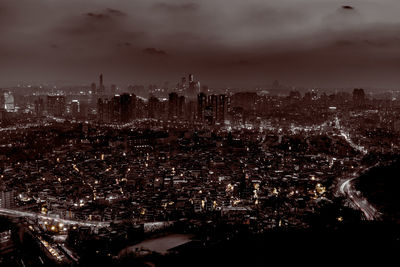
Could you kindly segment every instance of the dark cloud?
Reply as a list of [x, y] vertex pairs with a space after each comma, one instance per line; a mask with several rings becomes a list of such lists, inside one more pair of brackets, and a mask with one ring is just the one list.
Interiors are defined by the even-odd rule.
[[168, 54], [165, 51], [156, 49], [157, 48], [146, 48], [142, 50], [144, 51], [143, 52], [147, 54], [154, 55], [159, 55], [163, 56]]
[[118, 17], [125, 16], [127, 15], [123, 12], [115, 9], [109, 8], [107, 8], [103, 11], [105, 12], [97, 13], [89, 12], [85, 14], [87, 16], [92, 18], [101, 19], [106, 19], [112, 17]]
[[344, 6], [343, 4], [342, 9], [348, 10], [352, 10], [355, 8], [353, 6], [345, 5]]
[[62, 26], [56, 29], [66, 34], [73, 35], [92, 35], [98, 33], [110, 32], [114, 30], [117, 30], [121, 28], [121, 19], [118, 17], [114, 17], [108, 14], [104, 13], [99, 13], [89, 12], [84, 14], [83, 13], [83, 17], [78, 17], [74, 16], [70, 18], [68, 18]]
[[127, 15], [126, 14], [118, 10], [109, 8], [107, 8], [103, 11], [105, 12], [96, 13], [92, 12], [88, 12], [84, 14], [88, 19], [101, 20], [105, 20], [113, 18], [123, 17]]

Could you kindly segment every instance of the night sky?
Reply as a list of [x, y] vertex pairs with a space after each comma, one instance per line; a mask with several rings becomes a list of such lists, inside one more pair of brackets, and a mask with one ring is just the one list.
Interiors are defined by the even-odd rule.
[[139, 1], [133, 0], [67, 0], [0, 0], [0, 86], [11, 86], [22, 82], [31, 83], [55, 82], [61, 84], [88, 84], [96, 80], [101, 71], [104, 75], [105, 84], [147, 84], [151, 82], [160, 84], [167, 80], [174, 85], [181, 76], [192, 72], [204, 84], [216, 87], [249, 87], [268, 84], [277, 79], [286, 84], [299, 86], [332, 87], [344, 87], [361, 86], [398, 88], [400, 84], [400, 0], [345, 1], [327, 0], [204, 0], [198, 1], [170, 0], [165, 2], [154, 0]]

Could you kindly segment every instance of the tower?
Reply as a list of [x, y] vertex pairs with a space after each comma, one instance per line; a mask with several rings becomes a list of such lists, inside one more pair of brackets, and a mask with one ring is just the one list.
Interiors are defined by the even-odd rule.
[[207, 98], [206, 94], [202, 93], [200, 93], [199, 95], [198, 93], [197, 104], [197, 119], [201, 122], [205, 121], [204, 120], [205, 113], [205, 109], [207, 104]]
[[189, 74], [189, 85], [187, 89], [186, 90], [185, 94], [188, 99], [192, 101], [196, 101], [196, 98], [197, 96], [200, 92], [200, 82], [198, 81], [194, 81], [194, 76], [193, 74]]
[[92, 94], [95, 94], [96, 92], [96, 83], [93, 82], [91, 85], [91, 90]]
[[116, 93], [117, 88], [115, 84], [112, 84], [111, 87], [111, 95], [115, 95]]
[[98, 94], [100, 94], [100, 95], [104, 94], [104, 90], [103, 79], [103, 74], [101, 73], [99, 77], [99, 83]]

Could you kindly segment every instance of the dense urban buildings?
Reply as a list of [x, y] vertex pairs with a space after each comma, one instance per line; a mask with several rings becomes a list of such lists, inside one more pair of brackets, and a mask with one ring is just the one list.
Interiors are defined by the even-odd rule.
[[[378, 165], [391, 164], [398, 154], [400, 145], [400, 95], [399, 91], [384, 95], [369, 95], [362, 89], [334, 92], [310, 90], [303, 93], [293, 88], [280, 95], [269, 94], [268, 87], [251, 91], [216, 90], [201, 92], [190, 73], [189, 86], [185, 86], [185, 79], [174, 88], [159, 89], [155, 84], [145, 98], [139, 86], [130, 86], [116, 95], [116, 85], [107, 86], [100, 75], [99, 85], [95, 84], [75, 90], [63, 89], [47, 93], [45, 88], [30, 88], [22, 95], [10, 88], [3, 94], [16, 96], [12, 109], [6, 107], [2, 120], [0, 147], [1, 170], [0, 214], [14, 221], [38, 243], [39, 258], [16, 256], [33, 264], [41, 261], [56, 264], [87, 264], [95, 257], [111, 264], [122, 264], [143, 259], [150, 259], [158, 262], [153, 253], [159, 253], [167, 263], [171, 254], [188, 255], [181, 251], [180, 245], [200, 247], [205, 250], [238, 238], [245, 233], [255, 238], [279, 231], [315, 231], [317, 226], [331, 230], [356, 225], [365, 221], [383, 221], [393, 223], [399, 217], [391, 217], [357, 190], [357, 177]], [[7, 241], [14, 228], [9, 228], [4, 234], [4, 255], [10, 255], [15, 244]], [[151, 245], [164, 242], [162, 247]], [[7, 256], [4, 262], [13, 262]]]

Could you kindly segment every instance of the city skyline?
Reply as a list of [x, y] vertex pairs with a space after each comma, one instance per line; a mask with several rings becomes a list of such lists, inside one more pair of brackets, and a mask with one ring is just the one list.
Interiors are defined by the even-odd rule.
[[41, 83], [52, 82], [62, 84], [88, 83], [87, 77], [94, 77], [101, 72], [106, 73], [110, 83], [129, 83], [147, 84], [153, 81], [173, 81], [180, 77], [175, 73], [199, 73], [202, 80], [212, 87], [250, 87], [267, 84], [276, 79], [294, 86], [317, 87], [376, 87], [397, 88], [400, 80], [397, 74], [400, 51], [398, 47], [398, 18], [396, 11], [400, 4], [395, 1], [330, 1], [322, 3], [309, 0], [291, 1], [234, 1], [170, 1], [166, 3], [158, 1], [89, 1], [83, 4], [79, 1], [44, 1], [38, 2], [1, 0], [0, 4], [2, 39], [0, 46], [1, 69], [0, 83], [3, 87], [24, 83]]
[[362, 266], [375, 260], [385, 266], [397, 259], [400, 248], [400, 179], [400, 21], [398, 0], [245, 0], [113, 0], [17, 0], [0, 0], [0, 266], [251, 266], [328, 264]]

